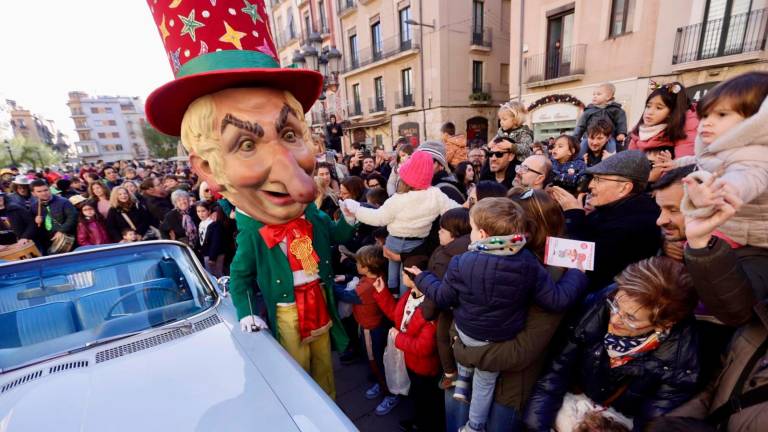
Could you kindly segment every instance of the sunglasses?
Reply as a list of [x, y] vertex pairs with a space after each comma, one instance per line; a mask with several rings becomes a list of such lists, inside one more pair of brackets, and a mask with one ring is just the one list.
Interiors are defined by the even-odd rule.
[[495, 151], [493, 152], [488, 152], [489, 156], [497, 158], [497, 159], [500, 158], [504, 157], [505, 154], [508, 154], [512, 152], [510, 151]]

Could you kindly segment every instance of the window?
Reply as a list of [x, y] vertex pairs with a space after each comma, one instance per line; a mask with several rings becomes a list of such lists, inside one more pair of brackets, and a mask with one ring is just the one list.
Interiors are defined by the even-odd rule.
[[704, 22], [702, 26], [701, 45], [701, 52], [700, 56], [702, 59], [725, 55], [737, 54], [743, 52], [744, 42], [748, 24], [757, 26], [757, 22], [750, 24], [753, 20], [749, 13], [751, 8], [752, 0], [707, 0]]
[[383, 50], [382, 45], [381, 26], [379, 21], [371, 25], [371, 35], [372, 51], [373, 59], [376, 60], [380, 59], [382, 56], [382, 52]]
[[484, 2], [479, 0], [473, 0], [473, 17], [472, 15], [473, 23], [473, 33], [478, 34], [483, 34], [484, 19], [484, 15], [483, 10]]
[[399, 19], [400, 41], [401, 49], [410, 49], [412, 37], [411, 32], [411, 25], [405, 22], [411, 19], [410, 7], [405, 7], [399, 11]]
[[310, 16], [307, 12], [304, 16], [304, 24], [306, 37], [309, 38], [309, 36], [312, 32], [313, 30], [311, 24]]
[[375, 99], [374, 102], [374, 112], [384, 111], [384, 98], [383, 81], [383, 77], [376, 77], [374, 80]]
[[401, 70], [401, 81], [402, 101], [402, 106], [414, 106], [413, 100], [412, 77], [412, 68], [408, 68]]
[[111, 138], [120, 138], [120, 134], [117, 132], [113, 132], [109, 135], [111, 135]]
[[105, 107], [104, 110], [104, 112], [108, 113], [112, 113], [113, 111], [111, 107]]
[[102, 139], [106, 139], [107, 135], [105, 134], [107, 133], [101, 132], [98, 133], [98, 138]]
[[349, 36], [350, 63], [351, 67], [356, 68], [359, 63], [358, 52], [357, 35], [353, 34]]
[[383, 135], [379, 134], [378, 134], [376, 135], [375, 136], [375, 146], [378, 147], [383, 147]]
[[324, 1], [322, 0], [318, 0], [317, 5], [318, 3], [318, 14], [320, 30], [323, 33], [329, 33], [327, 26], [327, 22], [325, 10]]
[[501, 64], [500, 65], [500, 84], [508, 86], [509, 84], [509, 64], [505, 64], [503, 63]]
[[91, 107], [90, 109], [91, 113], [99, 113], [99, 111], [98, 107]]
[[573, 52], [572, 42], [574, 23], [574, 10], [571, 9], [561, 14], [555, 15], [548, 18], [547, 39], [547, 46], [545, 70], [545, 79], [552, 79], [570, 75], [571, 71], [571, 60]]
[[613, 37], [632, 31], [632, 23], [634, 11], [634, 0], [612, 0], [610, 36]]
[[91, 135], [90, 131], [78, 131], [78, 134], [81, 141], [84, 141], [91, 140]]
[[481, 93], [483, 90], [483, 61], [472, 61], [472, 93]]
[[295, 25], [293, 17], [293, 11], [291, 7], [290, 9], [289, 7], [287, 16], [288, 22], [288, 28], [289, 38], [292, 39], [296, 37], [296, 32]]
[[362, 110], [360, 98], [360, 87], [359, 83], [352, 86], [353, 102], [353, 115], [362, 115]]

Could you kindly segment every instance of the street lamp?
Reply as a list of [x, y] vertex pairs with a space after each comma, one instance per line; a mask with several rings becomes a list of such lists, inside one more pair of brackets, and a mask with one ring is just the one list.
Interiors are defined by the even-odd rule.
[[12, 165], [15, 166], [17, 165], [13, 155], [11, 146], [8, 140], [4, 140], [4, 144], [7, 151], [10, 157]]
[[323, 75], [323, 87], [319, 99], [321, 103], [323, 121], [325, 118], [325, 112], [326, 90], [330, 89], [334, 93], [338, 88], [338, 83], [337, 76], [340, 71], [340, 68], [342, 55], [335, 46], [327, 47], [322, 46], [323, 38], [320, 33], [313, 31], [309, 34], [304, 45], [298, 50], [294, 51], [292, 58], [292, 63], [300, 68], [304, 68], [316, 71]]

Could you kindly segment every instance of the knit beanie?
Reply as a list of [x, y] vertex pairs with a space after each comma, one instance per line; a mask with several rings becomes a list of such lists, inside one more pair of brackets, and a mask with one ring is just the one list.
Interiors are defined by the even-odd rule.
[[430, 154], [433, 159], [441, 164], [446, 170], [450, 171], [450, 168], [446, 160], [446, 149], [444, 144], [440, 142], [434, 141], [426, 141], [419, 146], [416, 150], [419, 151], [424, 151]]
[[430, 187], [434, 173], [432, 156], [428, 152], [422, 151], [416, 151], [411, 156], [399, 169], [399, 173], [400, 179], [413, 188], [417, 190], [422, 190]]

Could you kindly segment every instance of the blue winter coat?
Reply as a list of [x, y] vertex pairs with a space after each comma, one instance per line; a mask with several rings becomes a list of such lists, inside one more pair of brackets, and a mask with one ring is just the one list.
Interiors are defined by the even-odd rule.
[[692, 317], [682, 321], [673, 326], [667, 339], [663, 341], [657, 349], [646, 353], [622, 366], [611, 368], [603, 342], [610, 318], [610, 312], [604, 298], [614, 290], [608, 290], [593, 303], [570, 333], [566, 345], [554, 359], [537, 383], [524, 414], [525, 422], [530, 431], [549, 431], [555, 420], [566, 392], [578, 389], [594, 401], [601, 404], [618, 394], [610, 406], [634, 419], [634, 430], [639, 431], [652, 419], [668, 412], [687, 401], [696, 393], [699, 374], [698, 339], [694, 329]]
[[[416, 278], [415, 282], [420, 291], [442, 308], [453, 307], [456, 325], [464, 333], [474, 339], [493, 342], [513, 339], [523, 328], [527, 317], [526, 313], [532, 302], [552, 312], [564, 312], [579, 299], [584, 283], [555, 284], [546, 270], [529, 250], [523, 248], [518, 254], [505, 256], [479, 252], [468, 252], [452, 258], [442, 281], [430, 272], [423, 272]], [[563, 276], [574, 278], [581, 276], [572, 274]]]

